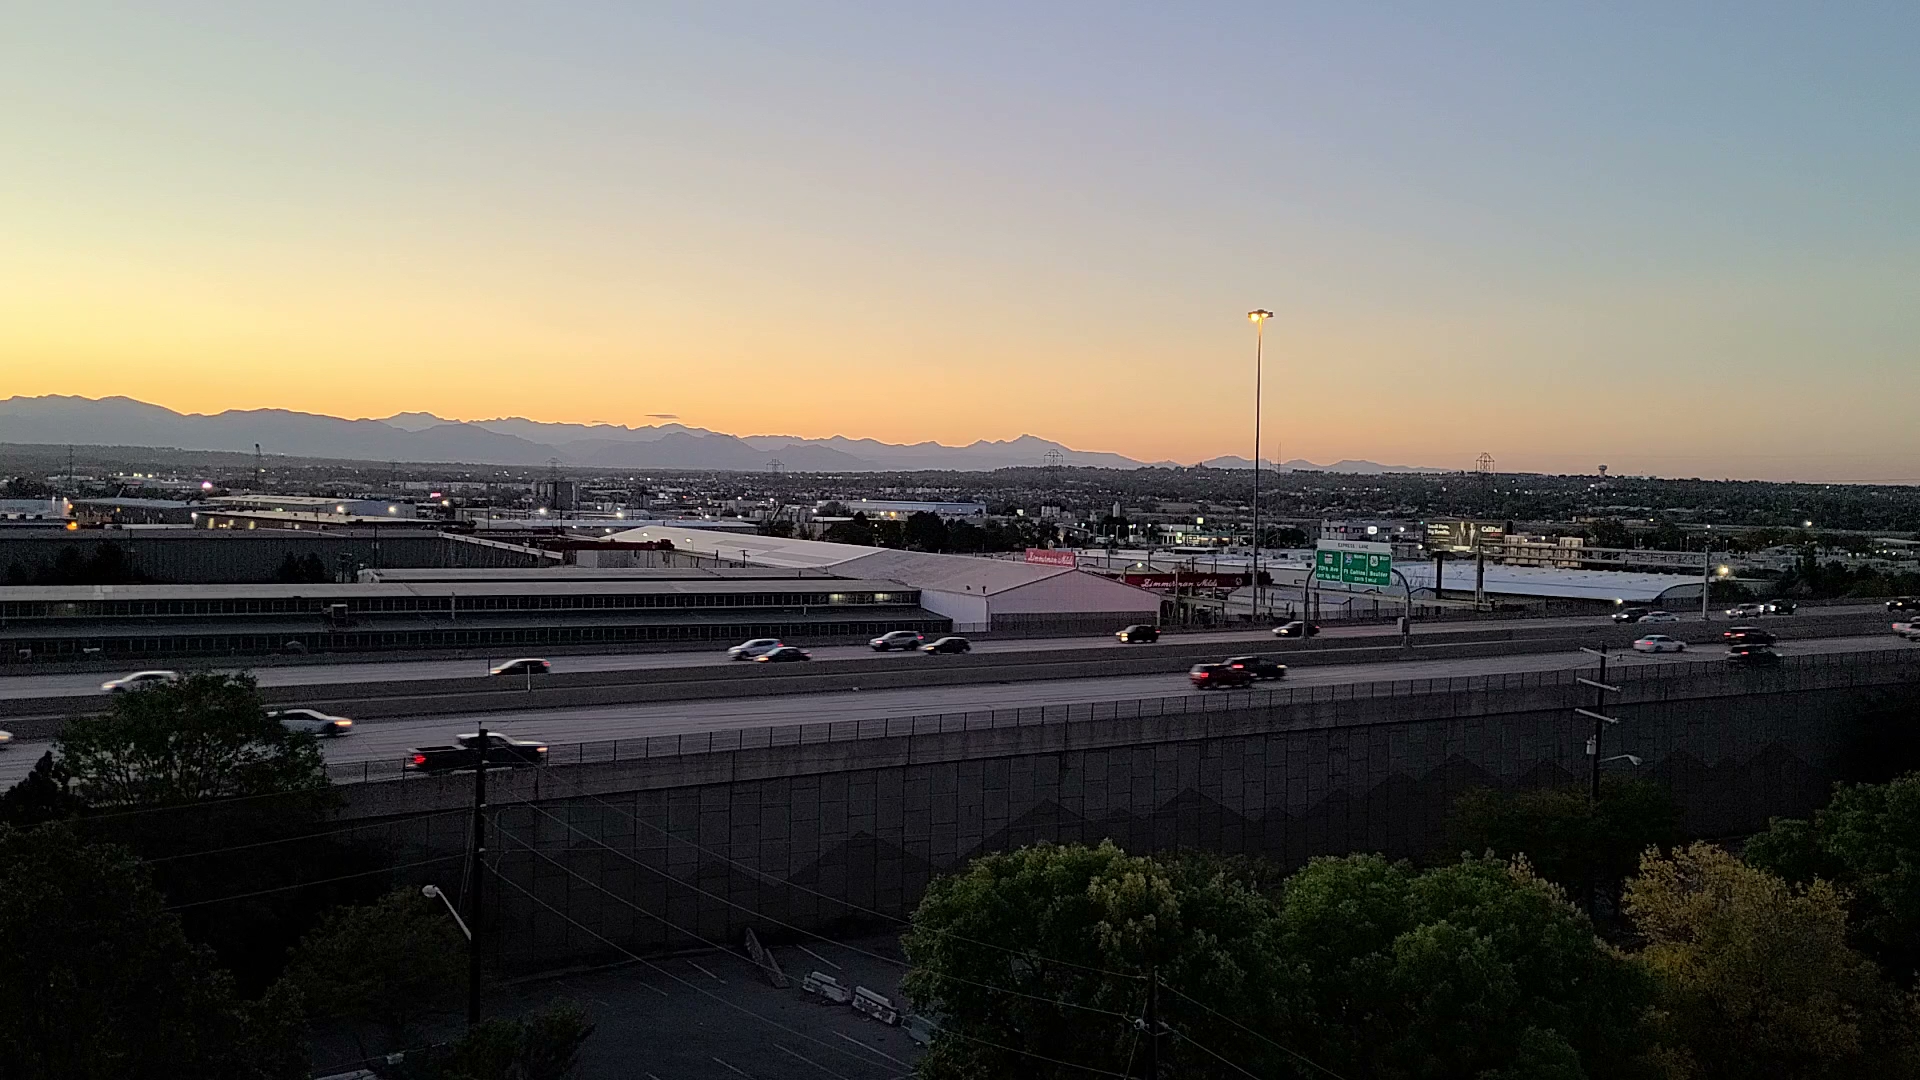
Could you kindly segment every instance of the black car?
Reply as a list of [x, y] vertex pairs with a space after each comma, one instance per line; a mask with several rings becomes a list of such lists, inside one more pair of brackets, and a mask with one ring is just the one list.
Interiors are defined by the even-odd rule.
[[1189, 677], [1191, 682], [1196, 689], [1225, 689], [1248, 686], [1254, 678], [1249, 672], [1220, 663], [1194, 665], [1190, 670]]
[[755, 657], [754, 662], [771, 663], [797, 662], [810, 660], [810, 654], [797, 647], [783, 645]]
[[[456, 736], [453, 744], [419, 747], [412, 749], [405, 765], [406, 770], [434, 773], [463, 769], [471, 769], [475, 766], [479, 741], [477, 732]], [[544, 765], [547, 759], [548, 747], [544, 742], [520, 739], [497, 733], [488, 733], [485, 761], [490, 768]]]
[[1920, 600], [1913, 597], [1899, 597], [1885, 602], [1885, 608], [1890, 611], [1897, 610], [1920, 610]]
[[892, 649], [917, 650], [925, 643], [924, 637], [919, 631], [903, 630], [886, 633], [869, 641], [870, 647], [876, 651], [887, 651]]
[[921, 647], [922, 652], [929, 655], [947, 653], [969, 653], [971, 648], [970, 642], [965, 637], [947, 636], [938, 639]]
[[1780, 656], [1768, 644], [1738, 644], [1729, 649], [1727, 659], [1730, 664], [1746, 666], [1767, 666], [1780, 664]]
[[1300, 620], [1295, 620], [1273, 628], [1273, 636], [1285, 638], [1302, 638], [1316, 636], [1320, 631], [1319, 626]]
[[1253, 680], [1276, 680], [1286, 678], [1287, 666], [1265, 656], [1240, 656], [1229, 658], [1224, 662], [1226, 666], [1247, 672]]
[[1773, 645], [1776, 639], [1774, 634], [1758, 627], [1748, 626], [1735, 626], [1723, 632], [1723, 637], [1729, 645]]
[[1611, 616], [1612, 620], [1618, 623], [1634, 623], [1649, 613], [1651, 609], [1643, 607], [1627, 607], [1614, 611]]
[[1157, 627], [1144, 624], [1133, 624], [1117, 632], [1116, 637], [1121, 643], [1150, 643], [1157, 642], [1159, 636]]
[[1787, 615], [1794, 614], [1797, 610], [1797, 604], [1791, 600], [1775, 600], [1767, 602], [1763, 606], [1769, 614], [1783, 614]]

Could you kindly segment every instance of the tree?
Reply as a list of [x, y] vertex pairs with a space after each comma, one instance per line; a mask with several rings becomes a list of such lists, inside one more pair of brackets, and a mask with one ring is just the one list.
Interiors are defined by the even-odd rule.
[[296, 996], [281, 990], [255, 1003], [241, 1000], [207, 951], [191, 945], [133, 855], [115, 846], [85, 843], [68, 825], [54, 824], [21, 831], [0, 824], [0, 1075], [10, 1080], [143, 1080], [190, 1076], [210, 1080], [291, 1080], [308, 1075]]
[[397, 889], [371, 904], [336, 908], [302, 940], [290, 963], [285, 980], [299, 991], [314, 1017], [345, 1017], [377, 1025], [386, 1037], [385, 1051], [406, 1047], [417, 1036], [420, 1023], [465, 988], [467, 972], [467, 941], [441, 903], [413, 889]]
[[488, 1019], [451, 1044], [424, 1052], [409, 1053], [401, 1062], [376, 1066], [376, 1074], [389, 1080], [560, 1080], [572, 1071], [580, 1048], [595, 1029], [587, 1013], [575, 1005], [561, 1002], [518, 1019]]
[[1449, 811], [1447, 830], [1450, 850], [1511, 857], [1524, 855], [1536, 873], [1577, 897], [1585, 897], [1589, 886], [1599, 885], [1610, 892], [1638, 869], [1640, 854], [1650, 846], [1665, 847], [1679, 840], [1679, 811], [1666, 789], [1648, 781], [1604, 779], [1597, 804], [1586, 790], [1565, 788], [1504, 792], [1483, 788], [1470, 790], [1458, 797]]
[[1269, 548], [1305, 548], [1308, 544], [1308, 537], [1304, 530], [1294, 526], [1274, 526], [1262, 528], [1262, 546]]
[[1636, 960], [1654, 978], [1658, 996], [1657, 1020], [1669, 1075], [1687, 1080], [1742, 1080], [1760, 1076], [1790, 1080], [1846, 1076], [1916, 1076], [1911, 1008], [1881, 980], [1871, 963], [1848, 945], [1845, 898], [1826, 881], [1795, 887], [1712, 846], [1698, 842], [1664, 857], [1650, 852], [1626, 892], [1626, 911], [1647, 943]]
[[1885, 784], [1839, 784], [1829, 805], [1817, 812], [1811, 822], [1776, 818], [1767, 831], [1749, 841], [1746, 857], [1753, 865], [1797, 884], [1809, 884], [1819, 878], [1831, 881], [1848, 889], [1857, 939], [1891, 972], [1910, 973], [1920, 959], [1920, 774], [1910, 774]]
[[939, 515], [925, 511], [917, 511], [910, 515], [904, 524], [903, 539], [906, 546], [912, 550], [938, 552], [946, 550], [948, 538], [948, 525]]
[[872, 525], [863, 512], [856, 512], [848, 521], [836, 522], [828, 527], [823, 534], [824, 539], [831, 542], [864, 546], [875, 546], [875, 539]]
[[1625, 957], [1594, 938], [1590, 926], [1555, 887], [1532, 873], [1525, 863], [1477, 857], [1422, 873], [1374, 855], [1316, 859], [1286, 881], [1280, 901], [1279, 951], [1309, 975], [1305, 1007], [1293, 1026], [1295, 1045], [1323, 1066], [1346, 1076], [1419, 1077], [1616, 1077], [1637, 1075], [1649, 986]]
[[322, 756], [313, 735], [290, 733], [266, 713], [251, 676], [192, 674], [177, 683], [115, 694], [108, 713], [71, 719], [56, 744], [61, 763], [70, 776], [74, 793], [93, 806], [176, 803], [252, 795], [323, 791], [327, 783]]
[[11, 499], [53, 499], [57, 493], [53, 487], [41, 481], [21, 476], [8, 477], [0, 489], [0, 498]]
[[1616, 518], [1606, 518], [1592, 522], [1592, 536], [1595, 546], [1603, 548], [1623, 549], [1632, 548], [1632, 534], [1625, 524]]
[[[1254, 1027], [1283, 1009], [1280, 1004], [1297, 980], [1271, 947], [1272, 902], [1238, 883], [1195, 867], [1183, 872], [1103, 843], [1097, 847], [1040, 845], [976, 859], [963, 872], [934, 881], [921, 901], [902, 944], [912, 965], [903, 989], [917, 1010], [940, 1016], [942, 1030], [919, 1065], [918, 1075], [933, 1080], [1000, 1077], [1084, 1077], [1084, 1071], [1025, 1056], [1021, 1051], [1114, 1072], [1127, 1069], [1131, 1019], [1144, 1007], [1144, 976], [1151, 967], [1166, 984]], [[1256, 1062], [1273, 1052], [1231, 1025], [1170, 995], [1163, 1000], [1187, 1036], [1237, 1060]], [[1169, 1048], [1181, 1076], [1210, 1076], [1211, 1061], [1182, 1043]]]
[[0, 795], [0, 823], [25, 827], [72, 817], [84, 804], [68, 791], [65, 772], [55, 760], [52, 752], [48, 751], [41, 756], [27, 776]]

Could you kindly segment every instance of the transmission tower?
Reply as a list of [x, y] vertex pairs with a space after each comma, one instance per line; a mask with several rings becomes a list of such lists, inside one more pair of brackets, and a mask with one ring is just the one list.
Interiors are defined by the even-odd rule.
[[1062, 467], [1063, 456], [1058, 449], [1049, 449], [1044, 456], [1044, 464], [1049, 471], [1056, 472]]
[[782, 460], [776, 458], [768, 461], [768, 469], [771, 474], [778, 475], [784, 472], [786, 465]]
[[1476, 459], [1477, 472], [1485, 476], [1493, 476], [1495, 469], [1495, 460], [1490, 453], [1482, 452]]

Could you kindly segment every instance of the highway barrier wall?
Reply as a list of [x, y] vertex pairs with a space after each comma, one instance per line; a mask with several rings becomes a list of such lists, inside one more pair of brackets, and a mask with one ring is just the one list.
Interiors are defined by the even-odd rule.
[[[908, 915], [929, 881], [977, 855], [1037, 842], [1115, 842], [1137, 852], [1188, 847], [1268, 856], [1293, 865], [1315, 854], [1370, 850], [1410, 859], [1445, 853], [1444, 817], [1453, 797], [1474, 786], [1512, 788], [1584, 783], [1589, 723], [1571, 713], [1598, 693], [1574, 680], [1587, 670], [1327, 686], [680, 735], [580, 747], [576, 764], [498, 773], [493, 782], [499, 874], [499, 961], [509, 969], [550, 968], [604, 954], [598, 934], [636, 951], [738, 941], [749, 926], [768, 940], [884, 923]], [[1605, 754], [1636, 754], [1644, 763], [1635, 773], [1668, 786], [1695, 835], [1738, 835], [1763, 827], [1770, 815], [1805, 814], [1824, 802], [1856, 718], [1871, 702], [1920, 696], [1920, 655], [1891, 651], [1794, 657], [1768, 670], [1701, 662], [1616, 668]], [[470, 775], [345, 785], [343, 816], [374, 821], [396, 864], [459, 853], [467, 839], [461, 815], [411, 816], [466, 805]]]

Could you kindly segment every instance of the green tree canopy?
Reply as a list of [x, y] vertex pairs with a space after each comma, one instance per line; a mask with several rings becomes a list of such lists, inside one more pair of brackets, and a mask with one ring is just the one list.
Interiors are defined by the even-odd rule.
[[419, 1023], [463, 992], [467, 977], [467, 941], [439, 900], [426, 898], [416, 889], [396, 889], [371, 904], [337, 907], [301, 941], [287, 970], [286, 981], [299, 990], [311, 1016], [352, 1018], [379, 1026], [388, 1041], [383, 1051], [405, 1048], [418, 1033]]
[[266, 713], [251, 676], [191, 674], [178, 683], [116, 694], [106, 714], [72, 718], [56, 743], [60, 763], [70, 777], [73, 792], [92, 806], [153, 805], [277, 793], [321, 791], [326, 787], [324, 763], [314, 736], [289, 733]]
[[582, 1046], [595, 1029], [588, 1014], [576, 1005], [563, 1003], [552, 1005], [520, 1018], [487, 1020], [451, 1044], [423, 1052], [409, 1053], [398, 1063], [376, 1066], [377, 1074], [387, 1080], [561, 1080], [572, 1072]]
[[1611, 889], [1636, 871], [1641, 853], [1650, 846], [1667, 847], [1679, 840], [1678, 809], [1664, 787], [1645, 781], [1610, 778], [1604, 781], [1596, 804], [1585, 789], [1565, 788], [1504, 792], [1479, 787], [1462, 794], [1451, 807], [1447, 825], [1449, 849], [1477, 854], [1490, 852], [1505, 858], [1524, 855], [1537, 873], [1582, 900], [1591, 882]]
[[1824, 880], [1797, 887], [1709, 845], [1696, 843], [1664, 857], [1650, 852], [1626, 892], [1626, 911], [1647, 943], [1636, 959], [1654, 978], [1658, 993], [1658, 1021], [1669, 1075], [1679, 1080], [1744, 1080], [1748, 1078], [1905, 1077], [1916, 1076], [1911, 1006], [1882, 981], [1873, 965], [1847, 943], [1847, 914], [1843, 896]]
[[55, 760], [52, 751], [47, 751], [38, 759], [28, 775], [0, 795], [0, 823], [23, 827], [69, 818], [80, 811], [84, 803], [68, 790], [65, 772]]
[[1910, 774], [1885, 784], [1843, 784], [1836, 787], [1832, 801], [1809, 821], [1775, 818], [1768, 831], [1749, 840], [1745, 853], [1748, 862], [1794, 883], [1807, 884], [1820, 877], [1844, 886], [1851, 895], [1857, 938], [1892, 971], [1909, 972], [1920, 959], [1920, 774]]
[[0, 1075], [10, 1080], [268, 1080], [304, 1078], [307, 1071], [296, 996], [279, 991], [256, 1003], [239, 1000], [229, 978], [204, 950], [191, 945], [132, 855], [115, 846], [85, 843], [68, 825], [52, 824], [21, 830], [0, 824]]

